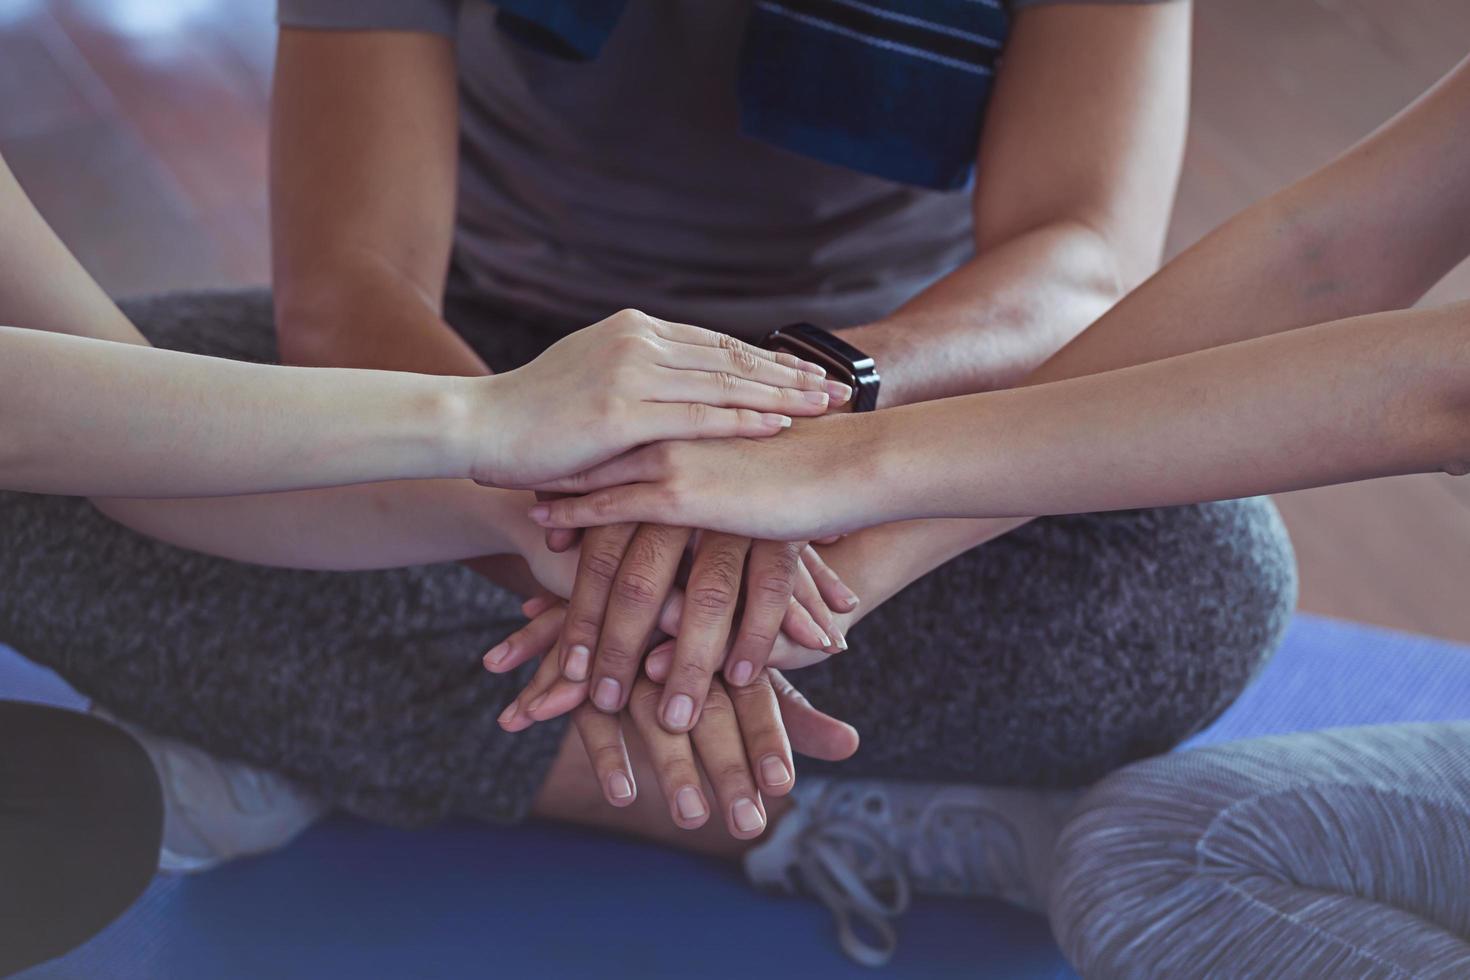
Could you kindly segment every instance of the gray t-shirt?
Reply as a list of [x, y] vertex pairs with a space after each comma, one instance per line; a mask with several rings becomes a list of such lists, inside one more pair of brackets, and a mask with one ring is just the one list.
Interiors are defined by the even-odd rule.
[[[571, 62], [539, 52], [498, 30], [492, 4], [475, 0], [279, 0], [278, 19], [283, 26], [337, 29], [407, 29], [455, 37], [460, 71], [461, 137], [456, 263], [476, 290], [533, 315], [590, 323], [623, 306], [752, 338], [784, 323], [806, 319], [833, 328], [883, 316], [972, 254], [970, 196], [909, 187], [807, 158], [739, 134], [736, 67], [748, 5], [744, 0], [632, 0], [595, 61]], [[1014, 8], [1049, 0], [1014, 0]]]

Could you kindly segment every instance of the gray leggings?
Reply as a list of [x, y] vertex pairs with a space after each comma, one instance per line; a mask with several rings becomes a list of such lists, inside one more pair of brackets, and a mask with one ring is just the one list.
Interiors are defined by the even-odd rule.
[[[82, 500], [0, 493], [0, 640], [51, 668], [125, 719], [297, 778], [335, 804], [373, 819], [412, 825], [455, 814], [510, 821], [525, 815], [563, 736], [558, 723], [507, 736], [494, 721], [528, 675], [496, 678], [481, 669], [478, 657], [520, 622], [516, 600], [460, 567], [448, 565], [372, 573], [312, 573], [244, 565], [174, 548], [110, 523]], [[1284, 530], [1269, 502], [1250, 500], [1193, 507], [1040, 520], [944, 565], [874, 611], [851, 633], [852, 653], [794, 677], [814, 702], [857, 725], [864, 746], [843, 772], [951, 781], [1063, 786], [1087, 783], [1125, 763], [1169, 749], [1231, 704], [1274, 647], [1295, 601], [1294, 565]], [[159, 346], [265, 362], [276, 357], [269, 295], [256, 292], [163, 296], [126, 306], [135, 323]], [[503, 370], [529, 359], [572, 325], [529, 323], [482, 303], [450, 297], [447, 316], [490, 364]]]
[[1470, 977], [1470, 722], [1369, 727], [1257, 739], [1153, 759], [1114, 773], [1086, 795], [1060, 840], [1050, 902], [1054, 932], [1071, 960], [1086, 978], [1339, 978], [1396, 980]]

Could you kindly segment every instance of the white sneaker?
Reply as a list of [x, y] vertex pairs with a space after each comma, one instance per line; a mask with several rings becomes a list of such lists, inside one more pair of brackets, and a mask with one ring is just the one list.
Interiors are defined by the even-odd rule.
[[758, 887], [813, 894], [835, 914], [842, 949], [855, 961], [873, 967], [886, 963], [897, 946], [896, 920], [907, 909], [912, 893], [941, 896], [994, 897], [1037, 911], [1044, 909], [1054, 845], [1078, 792], [806, 777], [792, 793], [794, 808], [778, 821], [767, 840], [745, 853], [745, 872]]
[[329, 806], [286, 777], [236, 761], [220, 759], [186, 742], [152, 733], [115, 718], [95, 704], [90, 711], [125, 729], [142, 745], [155, 767], [163, 792], [165, 818], [159, 870], [180, 873], [199, 873], [236, 858], [269, 852], [285, 846], [327, 812]]

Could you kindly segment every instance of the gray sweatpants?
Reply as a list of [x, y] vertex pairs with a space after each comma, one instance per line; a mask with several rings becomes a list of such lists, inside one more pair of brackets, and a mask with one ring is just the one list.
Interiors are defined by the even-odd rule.
[[[121, 717], [223, 754], [281, 770], [340, 806], [370, 818], [411, 825], [453, 814], [508, 821], [524, 816], [563, 735], [562, 723], [507, 736], [494, 721], [528, 675], [489, 676], [478, 657], [519, 623], [516, 600], [460, 567], [447, 565], [374, 573], [303, 573], [240, 564], [171, 547], [117, 526], [79, 499], [0, 493], [0, 640], [61, 674]], [[850, 635], [853, 651], [793, 678], [816, 703], [858, 726], [864, 746], [840, 771], [931, 780], [1062, 786], [1087, 783], [1125, 763], [1164, 751], [1215, 717], [1234, 699], [1273, 649], [1295, 601], [1294, 563], [1285, 532], [1269, 502], [1250, 500], [1201, 506], [1040, 520], [945, 564], [874, 611]], [[254, 292], [163, 296], [126, 305], [135, 323], [158, 346], [263, 362], [276, 358], [269, 296]], [[446, 315], [494, 368], [507, 369], [525, 361], [573, 326], [527, 322], [483, 304], [451, 298]]]
[[1087, 980], [1168, 978], [1422, 980], [1470, 977], [1470, 721], [1347, 729], [1258, 739], [1153, 759], [1112, 774], [1085, 796], [1060, 840], [1051, 891], [1052, 926], [1067, 955]]

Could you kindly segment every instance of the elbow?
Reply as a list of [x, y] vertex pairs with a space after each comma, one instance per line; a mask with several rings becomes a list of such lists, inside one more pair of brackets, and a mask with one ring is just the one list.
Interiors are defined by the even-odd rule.
[[349, 316], [348, 305], [340, 290], [332, 287], [278, 288], [275, 294], [274, 317], [281, 364], [303, 366], [334, 366], [338, 360], [340, 324]]
[[1157, 268], [1157, 256], [1138, 255], [1138, 250], [1108, 234], [1101, 223], [1077, 215], [1057, 224], [1066, 237], [1075, 288], [1098, 306], [1098, 317], [1145, 281]]

